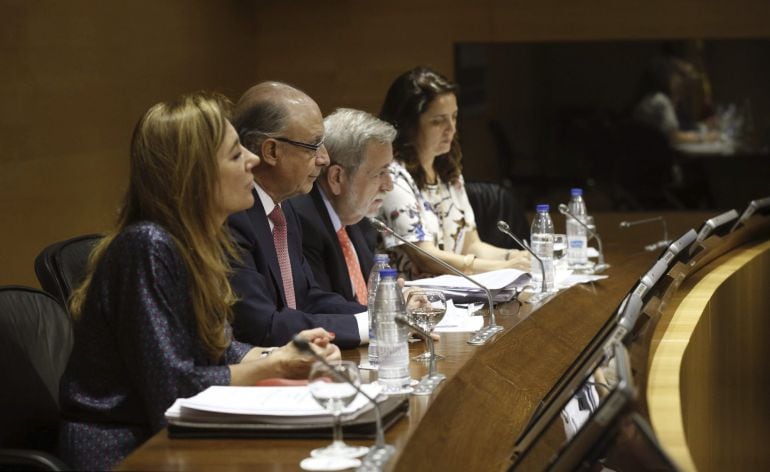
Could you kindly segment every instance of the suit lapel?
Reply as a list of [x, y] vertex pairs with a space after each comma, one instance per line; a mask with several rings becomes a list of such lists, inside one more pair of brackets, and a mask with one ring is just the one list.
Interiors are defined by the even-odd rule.
[[347, 264], [341, 249], [338, 238], [322, 196], [317, 185], [314, 185], [310, 195], [317, 212], [331, 241], [331, 246], [336, 266], [343, 268], [342, 273], [338, 276], [342, 277], [340, 285], [345, 292], [343, 296], [350, 301], [355, 299], [352, 288], [349, 275], [347, 269]]

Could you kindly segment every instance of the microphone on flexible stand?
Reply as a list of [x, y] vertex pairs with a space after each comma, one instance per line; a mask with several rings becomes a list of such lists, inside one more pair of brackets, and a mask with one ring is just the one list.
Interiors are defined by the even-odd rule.
[[395, 319], [396, 323], [413, 330], [423, 337], [428, 345], [430, 356], [428, 374], [422, 378], [418, 385], [414, 387], [412, 394], [417, 395], [428, 395], [432, 393], [435, 387], [442, 381], [446, 379], [446, 375], [436, 372], [434, 344], [433, 340], [429, 332], [428, 332], [405, 316], [401, 314], [396, 314]]
[[671, 243], [668, 236], [667, 224], [663, 216], [654, 217], [645, 219], [629, 221], [622, 221], [618, 224], [620, 228], [629, 228], [636, 225], [649, 223], [657, 221], [661, 222], [663, 229], [663, 237], [660, 241], [644, 246], [645, 251], [653, 252], [661, 248], [666, 247]]
[[378, 218], [368, 218], [373, 226], [380, 231], [386, 232], [433, 261], [445, 268], [452, 273], [465, 279], [482, 289], [486, 293], [488, 300], [488, 306], [489, 324], [473, 334], [467, 342], [473, 345], [482, 345], [489, 341], [494, 335], [503, 330], [502, 327], [496, 324], [493, 308], [493, 300], [490, 290], [486, 287], [449, 264], [439, 259], [413, 243], [407, 240], [397, 233]]
[[730, 231], [731, 232], [735, 231], [738, 227], [751, 217], [756, 211], [761, 210], [767, 210], [770, 206], [770, 197], [766, 197], [760, 199], [752, 200], [744, 211], [741, 215], [736, 221]]
[[376, 423], [376, 437], [375, 444], [362, 460], [362, 469], [373, 470], [382, 470], [384, 465], [395, 452], [395, 447], [385, 443], [381, 412], [378, 403], [358, 386], [337, 372], [324, 357], [315, 352], [310, 345], [310, 341], [298, 334], [293, 337], [292, 344], [301, 352], [307, 353], [329, 368], [330, 373], [335, 376], [338, 380], [342, 380], [352, 386], [358, 393], [362, 395], [371, 402], [374, 408]]
[[587, 225], [573, 214], [565, 204], [559, 204], [558, 208], [561, 213], [572, 218], [585, 228], [590, 235], [597, 240], [599, 248], [598, 264], [594, 268], [594, 273], [601, 272], [609, 268], [611, 266], [605, 262], [602, 241], [598, 233], [594, 231]]
[[541, 289], [541, 293], [547, 293], [546, 283], [545, 276], [545, 268], [544, 263], [540, 257], [524, 242], [514, 235], [511, 230], [509, 224], [501, 220], [497, 222], [497, 227], [499, 231], [505, 234], [511, 238], [520, 246], [527, 251], [539, 262], [541, 270], [542, 277]]

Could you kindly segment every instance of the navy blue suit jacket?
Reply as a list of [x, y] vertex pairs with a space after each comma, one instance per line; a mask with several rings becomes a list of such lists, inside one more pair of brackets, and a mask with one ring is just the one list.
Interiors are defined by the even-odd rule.
[[251, 209], [231, 215], [228, 219], [228, 226], [237, 245], [240, 249], [241, 261], [233, 261], [231, 284], [239, 299], [234, 307], [235, 317], [233, 327], [235, 338], [240, 341], [262, 346], [283, 345], [301, 330], [320, 326], [336, 334], [335, 344], [343, 348], [352, 348], [361, 344], [357, 322], [353, 314], [367, 310], [364, 306], [346, 300], [338, 294], [322, 290], [315, 281], [312, 271], [302, 253], [300, 223], [290, 203], [284, 202], [282, 207], [287, 223], [288, 250], [290, 255], [297, 309], [288, 309], [271, 230], [262, 205], [255, 190], [255, 204]]
[[[322, 289], [338, 293], [350, 301], [356, 301], [344, 256], [322, 195], [316, 184], [310, 194], [294, 197], [290, 201], [300, 220], [302, 228], [302, 246], [304, 255], [313, 271], [316, 280]], [[364, 231], [374, 231], [367, 220], [363, 220], [357, 224], [345, 227], [356, 252], [365, 282], [373, 265], [374, 254], [365, 237]]]

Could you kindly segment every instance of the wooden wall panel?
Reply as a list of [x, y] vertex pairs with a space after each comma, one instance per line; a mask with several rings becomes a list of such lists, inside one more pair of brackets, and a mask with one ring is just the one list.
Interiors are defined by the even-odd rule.
[[252, 49], [253, 36], [247, 27], [253, 14], [248, 2], [233, 1], [211, 2], [164, 1], [160, 2], [109, 2], [87, 1], [58, 2], [2, 0], [0, 8], [0, 176], [0, 284], [18, 283], [36, 286], [32, 260], [45, 245], [78, 234], [104, 230], [111, 225], [127, 180], [129, 140], [134, 123], [152, 103], [198, 89], [221, 90], [232, 95], [240, 92], [251, 80], [246, 71], [249, 63], [234, 46]]
[[234, 98], [249, 85], [266, 78], [288, 81], [308, 91], [327, 113], [342, 105], [377, 112], [389, 83], [398, 73], [424, 62], [452, 76], [454, 43], [472, 41], [568, 40], [702, 36], [711, 37], [746, 37], [769, 36], [770, 5], [764, 0], [679, 0], [652, 0], [628, 6], [612, 0], [586, 2], [518, 0], [445, 1], [275, 0], [188, 0], [113, 2], [74, 0], [67, 2], [36, 0], [0, 0], [0, 243], [0, 284], [15, 283], [37, 285], [31, 264], [38, 251], [47, 244], [77, 234], [104, 230], [111, 222], [126, 180], [128, 142], [135, 119], [152, 103], [197, 89], [219, 89]]

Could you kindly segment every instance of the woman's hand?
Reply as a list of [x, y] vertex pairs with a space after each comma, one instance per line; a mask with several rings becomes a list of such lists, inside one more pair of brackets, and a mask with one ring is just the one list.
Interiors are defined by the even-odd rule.
[[[285, 345], [275, 350], [267, 359], [273, 362], [281, 377], [288, 378], [303, 378], [307, 376], [312, 365], [316, 359], [309, 354], [301, 352], [294, 346], [291, 341]], [[303, 331], [298, 334], [310, 342], [310, 346], [315, 352], [329, 361], [337, 360], [341, 358], [339, 348], [331, 342], [334, 338], [334, 333], [328, 332], [322, 328], [316, 328]]]
[[529, 252], [524, 250], [512, 250], [508, 252], [509, 257], [506, 263], [506, 267], [527, 271], [531, 270], [531, 256]]

